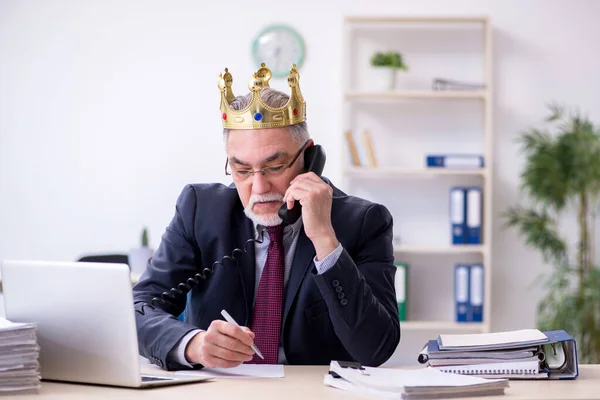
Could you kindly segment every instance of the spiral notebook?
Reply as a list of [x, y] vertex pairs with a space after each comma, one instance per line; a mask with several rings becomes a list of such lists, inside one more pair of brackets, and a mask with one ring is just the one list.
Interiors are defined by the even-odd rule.
[[540, 362], [536, 358], [535, 360], [492, 363], [482, 364], [460, 365], [456, 365], [436, 367], [439, 371], [465, 375], [475, 375], [482, 378], [498, 378], [521, 379], [544, 379], [548, 378], [548, 371], [540, 371]]

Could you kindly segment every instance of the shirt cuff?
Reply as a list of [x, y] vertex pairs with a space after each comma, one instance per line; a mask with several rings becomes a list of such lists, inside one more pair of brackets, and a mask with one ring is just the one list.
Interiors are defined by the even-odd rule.
[[185, 350], [187, 345], [192, 338], [197, 334], [204, 330], [196, 329], [195, 330], [188, 332], [179, 342], [173, 349], [171, 354], [177, 362], [186, 367], [193, 368], [193, 365], [188, 362], [185, 357]]
[[340, 243], [337, 248], [325, 257], [320, 261], [317, 261], [316, 256], [314, 258], [314, 263], [319, 276], [324, 273], [336, 264], [343, 250], [341, 243]]

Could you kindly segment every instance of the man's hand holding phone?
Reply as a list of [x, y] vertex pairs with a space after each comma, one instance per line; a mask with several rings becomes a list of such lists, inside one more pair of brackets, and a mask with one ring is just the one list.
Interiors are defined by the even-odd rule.
[[307, 236], [312, 242], [315, 248], [317, 255], [317, 260], [321, 260], [326, 256], [336, 249], [339, 243], [331, 222], [331, 216], [333, 188], [325, 182], [317, 175], [313, 172], [308, 172], [296, 176], [290, 183], [284, 197], [284, 202], [287, 203], [288, 208], [295, 206], [293, 201], [298, 200], [302, 207], [302, 215], [304, 230]]

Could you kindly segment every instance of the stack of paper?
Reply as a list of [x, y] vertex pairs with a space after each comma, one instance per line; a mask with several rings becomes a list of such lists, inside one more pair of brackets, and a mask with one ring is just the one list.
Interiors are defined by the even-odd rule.
[[419, 362], [444, 372], [471, 375], [487, 378], [536, 379], [548, 377], [548, 372], [539, 364], [544, 361], [545, 356], [541, 345], [548, 342], [548, 336], [536, 329], [477, 334], [455, 335], [439, 335], [436, 341], [430, 339], [418, 358]]
[[35, 324], [13, 323], [0, 317], [0, 392], [36, 389], [40, 388], [39, 348], [37, 344], [37, 340], [35, 328]]
[[364, 367], [356, 368], [345, 366], [336, 361], [332, 361], [330, 365], [329, 374], [325, 375], [324, 384], [340, 389], [365, 394], [389, 398], [442, 398], [457, 397], [495, 395], [504, 394], [504, 390], [510, 385], [506, 379], [486, 379], [470, 376], [446, 373], [431, 368], [409, 369], [401, 369]]

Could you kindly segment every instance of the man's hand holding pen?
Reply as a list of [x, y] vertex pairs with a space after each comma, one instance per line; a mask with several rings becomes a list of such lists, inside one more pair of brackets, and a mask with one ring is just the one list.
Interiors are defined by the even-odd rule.
[[191, 363], [198, 363], [208, 368], [220, 367], [227, 368], [234, 367], [239, 365], [246, 361], [250, 361], [253, 357], [254, 351], [251, 347], [253, 344], [254, 334], [249, 328], [237, 326], [236, 324], [220, 320], [214, 320], [206, 331], [202, 331], [194, 336], [187, 345], [185, 351], [185, 358]]

